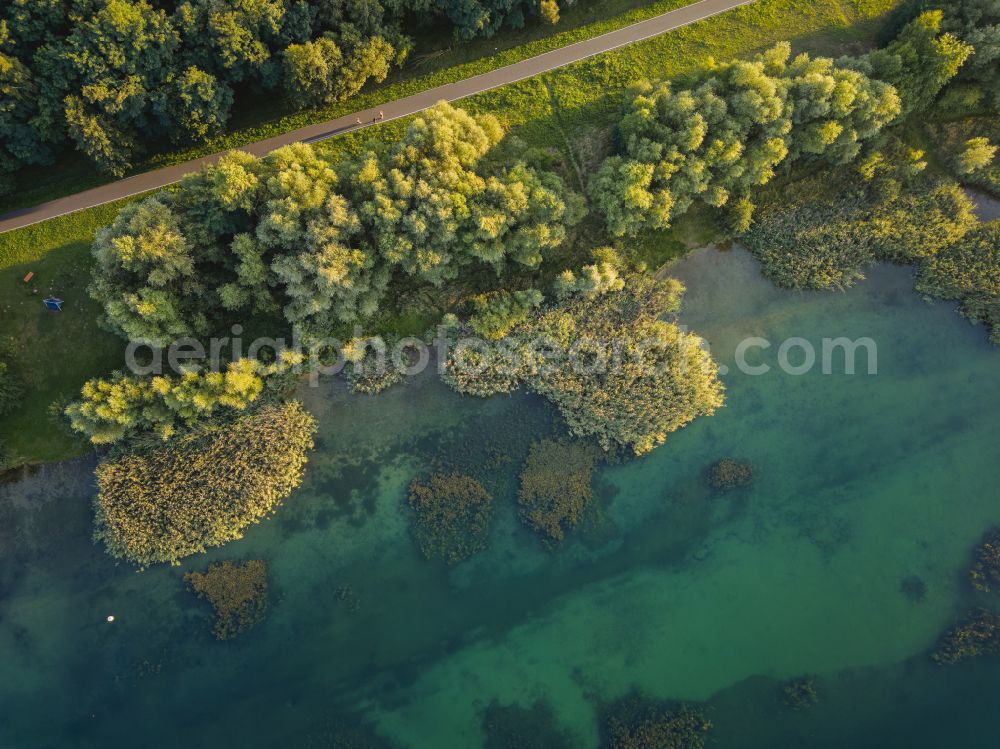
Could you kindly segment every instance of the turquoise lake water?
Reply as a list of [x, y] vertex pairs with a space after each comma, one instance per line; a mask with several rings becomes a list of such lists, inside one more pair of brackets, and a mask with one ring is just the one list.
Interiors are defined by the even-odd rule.
[[[417, 378], [374, 398], [350, 396], [334, 383], [301, 393], [321, 428], [305, 483], [271, 519], [250, 530], [244, 540], [177, 566], [138, 572], [113, 560], [91, 542], [91, 461], [48, 466], [0, 491], [0, 747], [312, 747], [383, 746], [443, 749], [487, 746], [482, 714], [491, 705], [545, 705], [567, 747], [596, 747], [601, 706], [637, 688], [656, 698], [702, 703], [713, 723], [713, 747], [994, 747], [1000, 745], [1000, 667], [989, 658], [940, 669], [927, 657], [939, 634], [976, 603], [1000, 604], [973, 598], [964, 576], [974, 547], [987, 528], [1000, 523], [1000, 350], [947, 304], [926, 302], [913, 293], [910, 269], [877, 266], [860, 285], [844, 293], [790, 293], [773, 288], [743, 250], [696, 252], [671, 269], [688, 287], [681, 321], [708, 340], [718, 361], [726, 366], [727, 407], [671, 436], [666, 444], [642, 459], [601, 468], [594, 482], [600, 509], [557, 551], [547, 551], [515, 520], [514, 497], [520, 464], [533, 440], [561, 429], [546, 403], [524, 393], [484, 401], [455, 395], [432, 376]], [[479, 476], [496, 497], [497, 517], [489, 550], [454, 568], [420, 558], [412, 543], [402, 505], [409, 480], [441, 462]], [[185, 590], [181, 575], [217, 559], [263, 558], [270, 567], [271, 603], [263, 624], [230, 643], [213, 640], [208, 608]], [[784, 338], [801, 337], [815, 345], [839, 335], [876, 342], [878, 375], [868, 375], [863, 355], [857, 373], [788, 375], [777, 369], [777, 346]], [[750, 461], [758, 471], [752, 488], [714, 496], [704, 482], [705, 467], [726, 455]], [[783, 706], [782, 682], [811, 673], [821, 697], [815, 709], [794, 712]], [[736, 344], [749, 335], [774, 343], [752, 359], [774, 367], [767, 375], [747, 376], [733, 367]], [[927, 596], [916, 602], [901, 592], [901, 580], [913, 574], [924, 580]]]

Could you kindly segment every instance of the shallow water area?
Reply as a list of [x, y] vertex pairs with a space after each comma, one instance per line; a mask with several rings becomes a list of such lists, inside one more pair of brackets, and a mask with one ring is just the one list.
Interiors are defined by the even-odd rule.
[[[975, 543], [999, 518], [1000, 351], [945, 303], [927, 303], [912, 292], [912, 270], [880, 265], [848, 292], [790, 293], [771, 286], [748, 253], [738, 248], [694, 252], [669, 270], [688, 286], [680, 321], [705, 338], [726, 373], [726, 408], [683, 429], [647, 457], [601, 468], [594, 485], [601, 509], [558, 550], [548, 552], [515, 518], [517, 474], [531, 441], [562, 429], [547, 403], [524, 393], [484, 400], [458, 397], [430, 374], [373, 397], [348, 395], [341, 384], [323, 383], [300, 393], [321, 424], [317, 447], [302, 488], [243, 540], [175, 567], [137, 571], [106, 556], [90, 539], [91, 461], [50, 466], [0, 492], [0, 747], [337, 746], [346, 732], [362, 730], [393, 746], [443, 749], [487, 746], [481, 715], [491, 703], [546, 704], [572, 747], [595, 747], [601, 706], [637, 687], [658, 698], [708, 703], [715, 746], [995, 746], [1000, 740], [1000, 669], [988, 658], [942, 669], [927, 657], [938, 635], [975, 602], [964, 577]], [[414, 548], [403, 503], [409, 481], [440, 463], [477, 475], [494, 495], [497, 513], [489, 550], [454, 567], [422, 559]], [[209, 613], [183, 586], [182, 574], [218, 559], [263, 558], [269, 563], [272, 602], [262, 625], [232, 643], [213, 640]], [[754, 485], [721, 495], [707, 487], [705, 469], [727, 455], [754, 464]], [[878, 374], [868, 374], [867, 350], [858, 353], [854, 375], [844, 373], [842, 349], [831, 353], [829, 374], [822, 373], [823, 339], [873, 340]], [[782, 703], [784, 680], [811, 673], [821, 699], [813, 710], [794, 712]], [[787, 353], [793, 370], [811, 345], [818, 364], [805, 375], [782, 372], [779, 348], [789, 338], [803, 339]], [[761, 339], [746, 350], [747, 364], [771, 368], [759, 376], [741, 373], [735, 350], [748, 336]], [[920, 577], [927, 593], [919, 601], [900, 590], [903, 579]]]

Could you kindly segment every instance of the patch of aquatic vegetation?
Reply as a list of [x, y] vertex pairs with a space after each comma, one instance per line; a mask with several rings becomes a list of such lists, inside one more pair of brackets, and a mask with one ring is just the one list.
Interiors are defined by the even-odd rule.
[[1000, 220], [978, 226], [954, 243], [931, 258], [919, 268], [916, 290], [934, 297], [959, 302], [961, 313], [974, 323], [984, 323], [992, 329], [991, 338], [996, 343], [1000, 343]]
[[879, 261], [917, 265], [916, 290], [929, 296], [959, 302], [962, 314], [975, 323], [983, 322], [993, 330], [993, 341], [1000, 341], [1000, 222], [980, 223], [975, 214], [975, 205], [956, 182], [924, 176], [923, 153], [898, 144], [884, 152], [875, 154], [859, 166], [860, 173], [826, 171], [800, 180], [771, 193], [743, 240], [758, 259], [766, 275], [782, 287], [798, 289], [846, 288], [863, 278], [865, 269]]
[[686, 704], [665, 704], [654, 701], [637, 694], [633, 694], [614, 704], [607, 710], [601, 749], [703, 749], [707, 735], [713, 725], [702, 712]]
[[708, 473], [708, 483], [715, 492], [724, 492], [748, 486], [754, 481], [754, 468], [750, 463], [738, 461], [731, 458], [723, 458], [710, 467]]
[[482, 484], [471, 477], [459, 474], [442, 474], [436, 473], [425, 479], [415, 478], [410, 486], [407, 501], [413, 512], [413, 534], [419, 548], [425, 557], [443, 559], [451, 564], [461, 561], [486, 548], [493, 514], [492, 497]]
[[563, 540], [567, 532], [578, 524], [593, 498], [592, 475], [603, 452], [593, 444], [543, 439], [532, 445], [521, 473], [518, 497], [520, 518], [530, 527], [541, 535], [547, 543], [557, 543]]
[[[346, 360], [346, 379], [352, 392], [371, 395], [378, 394], [403, 381], [403, 373], [398, 367], [385, 361], [385, 357], [371, 346], [353, 345], [352, 341], [345, 349], [344, 353]], [[395, 341], [390, 338], [385, 343], [387, 348], [391, 348]]]
[[979, 591], [988, 593], [1000, 590], [1000, 528], [993, 528], [987, 534], [975, 552], [975, 561], [969, 572], [969, 577], [973, 587]]
[[803, 710], [813, 707], [819, 700], [814, 678], [810, 676], [804, 676], [789, 680], [782, 689], [786, 705], [794, 710]]
[[281, 405], [264, 407], [233, 422], [208, 424], [169, 442], [151, 444], [102, 461], [96, 470], [98, 493], [95, 502], [95, 538], [104, 542], [109, 553], [144, 566], [164, 562], [175, 563], [181, 558], [241, 538], [246, 528], [270, 514], [300, 483], [316, 424], [299, 402], [295, 401]]
[[346, 611], [353, 614], [359, 612], [361, 605], [359, 595], [352, 585], [347, 582], [336, 587], [334, 591], [334, 597], [336, 601], [343, 605]]
[[900, 583], [900, 593], [908, 600], [912, 603], [921, 603], [926, 599], [927, 593], [927, 587], [926, 583], [920, 576], [911, 574], [903, 578]]
[[231, 639], [255, 626], [263, 619], [267, 606], [267, 567], [263, 560], [250, 560], [236, 564], [228, 560], [210, 566], [206, 572], [188, 572], [184, 577], [191, 590], [210, 603], [215, 613], [214, 633], [219, 640]]
[[432, 465], [435, 472], [467, 474], [484, 484], [495, 497], [508, 497], [516, 494], [518, 471], [534, 441], [566, 432], [565, 426], [555, 409], [547, 401], [534, 395], [520, 393], [503, 403], [503, 419], [497, 419], [494, 414], [478, 412], [469, 413], [461, 429], [441, 430], [414, 445], [413, 449]]
[[[484, 397], [510, 392], [522, 384], [556, 405], [574, 437], [595, 439], [606, 450], [626, 449], [642, 456], [666, 441], [667, 436], [701, 416], [713, 414], [725, 402], [717, 367], [699, 339], [662, 318], [677, 312], [684, 286], [674, 279], [656, 279], [637, 274], [599, 294], [575, 293], [513, 327], [502, 348], [486, 350], [455, 347], [442, 378], [458, 392]], [[537, 345], [543, 339], [572, 356], [545, 357]], [[451, 333], [459, 339], [472, 331], [459, 325]], [[615, 342], [612, 350], [607, 349], [607, 342]], [[615, 366], [606, 366], [613, 355]]]
[[395, 749], [394, 745], [389, 743], [374, 734], [370, 727], [363, 725], [358, 726], [348, 725], [332, 720], [326, 720], [305, 735], [302, 749]]
[[760, 261], [764, 272], [780, 286], [799, 289], [847, 288], [862, 278], [865, 268], [880, 260], [908, 263], [930, 257], [960, 239], [977, 224], [972, 204], [956, 183], [933, 183], [922, 179], [903, 184], [893, 175], [867, 181], [858, 176], [827, 171], [794, 183], [763, 204], [753, 227], [743, 237], [744, 242]]
[[1000, 615], [984, 609], [979, 609], [972, 612], [962, 621], [944, 634], [932, 655], [934, 661], [942, 665], [950, 665], [976, 656], [1000, 654]]

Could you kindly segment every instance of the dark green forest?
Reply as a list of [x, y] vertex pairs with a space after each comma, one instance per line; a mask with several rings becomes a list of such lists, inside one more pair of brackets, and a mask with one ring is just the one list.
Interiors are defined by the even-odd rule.
[[556, 0], [347, 0], [14, 0], [0, 13], [0, 193], [13, 189], [12, 174], [25, 165], [50, 165], [61, 150], [74, 147], [107, 173], [121, 176], [152, 142], [199, 143], [224, 130], [236, 102], [260, 97], [283, 98], [294, 108], [344, 101], [371, 81], [380, 81], [405, 61], [418, 35], [453, 35], [460, 39], [494, 35], [502, 26], [519, 27], [532, 15], [552, 24], [559, 20]]

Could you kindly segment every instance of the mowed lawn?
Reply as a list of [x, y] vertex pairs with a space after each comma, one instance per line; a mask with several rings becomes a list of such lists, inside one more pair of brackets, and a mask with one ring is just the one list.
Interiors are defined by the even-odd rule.
[[[90, 246], [95, 230], [111, 221], [120, 206], [112, 204], [0, 235], [0, 351], [13, 353], [12, 367], [27, 387], [22, 407], [0, 418], [0, 437], [10, 457], [30, 462], [55, 460], [81, 452], [87, 446], [69, 432], [64, 421], [49, 416], [50, 405], [73, 398], [87, 377], [102, 374], [122, 365], [123, 341], [99, 328], [96, 321], [101, 309], [86, 293], [91, 267]], [[51, 294], [65, 301], [61, 313], [49, 312], [41, 301]], [[22, 280], [31, 271], [35, 275], [28, 284]]]
[[[474, 112], [489, 112], [499, 117], [515, 136], [531, 146], [552, 149], [562, 161], [562, 171], [578, 191], [610, 147], [611, 130], [628, 88], [639, 80], [683, 76], [693, 72], [710, 60], [745, 56], [787, 38], [796, 49], [831, 55], [855, 53], [872, 45], [881, 17], [897, 3], [891, 0], [759, 0], [755, 3], [682, 29], [544, 75], [465, 99], [460, 105]], [[97, 326], [98, 309], [86, 296], [90, 262], [89, 244], [96, 229], [110, 221], [120, 205], [110, 204], [0, 236], [0, 287], [2, 294], [0, 329], [4, 338], [15, 340], [15, 365], [31, 386], [23, 406], [0, 423], [0, 437], [14, 454], [28, 461], [45, 461], [71, 456], [87, 448], [48, 417], [50, 403], [72, 400], [85, 380], [121, 367], [124, 344]], [[653, 264], [676, 254], [686, 244], [711, 234], [696, 215], [678, 225], [677, 230], [642, 239], [641, 254]], [[368, 141], [393, 141], [407, 124], [404, 119], [323, 143], [320, 147], [332, 156], [356, 152]], [[50, 290], [68, 303], [63, 314], [47, 314], [40, 300]], [[23, 288], [20, 279], [32, 269], [40, 280], [38, 298]]]

